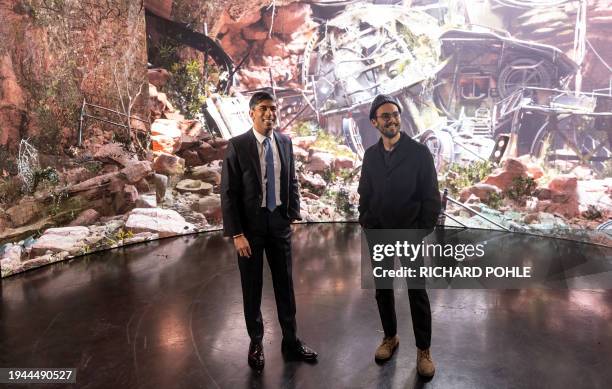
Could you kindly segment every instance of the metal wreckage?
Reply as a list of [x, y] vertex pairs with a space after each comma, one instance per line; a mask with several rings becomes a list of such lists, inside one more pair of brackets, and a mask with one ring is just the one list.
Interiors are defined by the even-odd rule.
[[[360, 4], [348, 6], [328, 19], [320, 19], [319, 27], [306, 46], [301, 63], [300, 80], [301, 88], [286, 88], [272, 84], [270, 89], [281, 101], [280, 126], [285, 128], [299, 120], [314, 120], [326, 131], [345, 139], [347, 145], [358, 155], [377, 140], [378, 135], [367, 119], [368, 106], [378, 93], [395, 95], [403, 104], [402, 125], [407, 133], [429, 147], [439, 170], [450, 163], [463, 163], [475, 160], [498, 162], [504, 157], [529, 154], [565, 172], [580, 164], [601, 173], [612, 158], [612, 95], [610, 89], [598, 92], [575, 92], [569, 89], [569, 82], [579, 69], [576, 63], [555, 47], [513, 38], [506, 32], [476, 26], [442, 31], [439, 9], [422, 7], [407, 8], [397, 5]], [[210, 97], [206, 111], [209, 124], [220, 136], [229, 137], [248, 129], [249, 121], [243, 99], [217, 96]], [[241, 64], [228, 70], [233, 75]]]

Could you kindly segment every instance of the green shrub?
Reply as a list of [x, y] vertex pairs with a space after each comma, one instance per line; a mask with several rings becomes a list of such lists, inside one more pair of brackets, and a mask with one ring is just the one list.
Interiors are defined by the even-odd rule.
[[484, 203], [491, 208], [494, 209], [498, 210], [501, 206], [503, 202], [503, 194], [499, 194], [495, 192], [492, 192], [489, 197]]
[[206, 99], [205, 87], [201, 70], [202, 63], [195, 59], [185, 63], [176, 63], [171, 66], [172, 77], [170, 79], [167, 86], [169, 95], [171, 99], [184, 114], [187, 118], [192, 119], [197, 118]]
[[480, 182], [492, 172], [494, 166], [491, 162], [478, 160], [467, 164], [462, 164], [454, 163], [449, 166], [445, 175], [444, 183], [451, 196], [457, 197], [462, 189], [466, 188]]
[[523, 202], [527, 196], [532, 196], [537, 186], [537, 184], [532, 177], [515, 177], [512, 182], [511, 187], [504, 192], [504, 195], [512, 200], [519, 202]]
[[301, 121], [299, 122], [293, 126], [293, 130], [297, 137], [298, 136], [309, 136], [316, 135], [320, 130], [315, 122], [309, 121]]

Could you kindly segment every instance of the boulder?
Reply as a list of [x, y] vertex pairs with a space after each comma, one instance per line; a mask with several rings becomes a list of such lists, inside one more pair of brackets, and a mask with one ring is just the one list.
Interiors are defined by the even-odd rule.
[[482, 183], [493, 185], [504, 191], [510, 189], [513, 185], [513, 179], [520, 177], [528, 177], [527, 168], [523, 162], [515, 158], [508, 158], [501, 169], [497, 169], [496, 171], [485, 178]]
[[135, 206], [137, 208], [156, 208], [157, 206], [157, 202], [156, 195], [150, 194], [141, 194], [137, 200]]
[[462, 190], [459, 197], [460, 201], [465, 202], [473, 194], [483, 202], [488, 202], [490, 198], [493, 193], [500, 195], [502, 191], [497, 187], [493, 185], [481, 183], [477, 183], [472, 186]]
[[178, 123], [179, 128], [182, 134], [181, 141], [181, 150], [184, 150], [199, 144], [201, 140], [203, 140], [207, 138], [206, 134], [203, 130], [201, 122], [197, 120], [183, 120]]
[[548, 189], [551, 191], [550, 204], [546, 203], [538, 209], [551, 213], [554, 213], [562, 215], [568, 218], [574, 217], [580, 215], [579, 206], [578, 184], [576, 176], [564, 175], [560, 175], [553, 178], [548, 185]]
[[165, 197], [168, 185], [168, 177], [162, 174], [155, 174], [154, 177], [154, 183], [156, 191], [156, 202], [158, 203], [162, 203]]
[[184, 159], [174, 155], [161, 152], [157, 152], [155, 155], [153, 164], [154, 172], [167, 175], [180, 175], [184, 173], [185, 163]]
[[309, 174], [299, 173], [298, 178], [302, 186], [309, 189], [313, 193], [318, 195], [322, 194], [327, 186], [326, 181], [318, 174], [313, 174], [315, 175]]
[[213, 146], [206, 142], [204, 142], [196, 148], [196, 150], [202, 163], [205, 164], [217, 159], [216, 156], [217, 153]]
[[95, 223], [99, 219], [100, 215], [98, 211], [94, 209], [88, 209], [81, 212], [68, 226], [87, 226]]
[[172, 154], [178, 151], [181, 146], [182, 133], [178, 126], [178, 122], [174, 120], [164, 119], [156, 119], [151, 126], [151, 146], [153, 151], [158, 151]]
[[86, 198], [92, 198], [103, 193], [100, 188], [108, 186], [114, 181], [116, 182], [119, 176], [119, 171], [114, 173], [108, 173], [97, 176], [90, 179], [71, 186], [67, 190], [72, 194], [80, 192], [86, 192]]
[[220, 196], [216, 194], [212, 194], [200, 199], [197, 203], [195, 211], [202, 213], [211, 224], [221, 223], [222, 219], [222, 215], [221, 202]]
[[147, 193], [151, 191], [151, 187], [148, 181], [146, 181], [148, 180], [143, 178], [135, 184], [136, 188], [137, 189], [139, 193]]
[[124, 194], [126, 202], [129, 205], [135, 205], [135, 204], [139, 197], [138, 191], [134, 185], [125, 185], [124, 190]]
[[331, 169], [334, 161], [334, 155], [330, 153], [317, 151], [312, 153], [309, 160], [308, 164], [306, 165], [306, 169], [314, 173], [322, 173], [329, 169]]
[[185, 161], [185, 166], [189, 167], [198, 166], [202, 164], [202, 160], [201, 160], [197, 150], [195, 149], [191, 149], [191, 150], [180, 151], [180, 155]]
[[557, 191], [563, 193], [568, 193], [572, 194], [576, 192], [577, 186], [577, 178], [574, 176], [564, 175], [560, 175], [553, 178], [548, 184], [548, 188], [553, 191]]
[[338, 156], [334, 159], [333, 163], [333, 167], [335, 171], [346, 170], [346, 169], [350, 170], [354, 169], [355, 165], [355, 161], [351, 158], [346, 156]]
[[106, 143], [108, 144], [99, 145], [97, 149], [94, 154], [94, 159], [100, 160], [104, 162], [113, 161], [125, 167], [131, 163], [138, 161], [137, 156], [133, 153], [127, 151], [123, 145], [119, 143]]
[[135, 186], [131, 185], [125, 185], [121, 191], [114, 194], [113, 199], [113, 208], [115, 213], [120, 214], [124, 213], [135, 207], [139, 196], [138, 192]]
[[158, 92], [157, 88], [153, 85], [149, 83], [149, 106], [151, 113], [152, 118], [156, 119], [161, 118], [162, 115], [167, 112], [174, 112], [175, 110], [171, 103], [169, 101], [165, 93]]
[[579, 204], [576, 202], [559, 202], [555, 203], [550, 200], [542, 200], [538, 202], [537, 209], [538, 211], [552, 214], [561, 215], [566, 218], [572, 218], [578, 216], [580, 213], [579, 208]]
[[23, 246], [16, 244], [8, 243], [5, 248], [1, 258], [3, 264], [9, 263], [13, 265], [13, 267], [21, 262], [21, 259], [24, 252]]
[[120, 171], [121, 174], [129, 183], [134, 184], [151, 175], [153, 171], [151, 167], [151, 163], [148, 161], [135, 161], [129, 163], [125, 168]]
[[30, 255], [34, 257], [44, 255], [49, 251], [56, 253], [66, 251], [72, 255], [78, 254], [85, 245], [84, 241], [90, 233], [89, 229], [84, 226], [68, 226], [70, 227], [51, 228], [44, 232], [44, 234], [32, 245]]
[[217, 168], [206, 166], [195, 166], [191, 171], [190, 176], [216, 186], [220, 185], [221, 179], [221, 174], [219, 173]]
[[160, 238], [194, 232], [196, 229], [194, 225], [185, 221], [185, 219], [177, 212], [173, 210], [157, 208], [135, 208], [130, 212], [125, 227], [136, 233], [147, 232], [158, 233]]
[[179, 181], [175, 188], [178, 191], [182, 193], [195, 193], [205, 195], [209, 195], [212, 191], [213, 185], [210, 184], [203, 181], [190, 179], [186, 179]]

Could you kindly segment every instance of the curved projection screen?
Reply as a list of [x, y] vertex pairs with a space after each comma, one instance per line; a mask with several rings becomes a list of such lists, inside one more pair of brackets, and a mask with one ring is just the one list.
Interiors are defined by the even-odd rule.
[[607, 1], [426, 0], [388, 1], [270, 1], [203, 2], [198, 0], [85, 3], [78, 1], [9, 0], [0, 10], [0, 247], [2, 277], [56, 261], [111, 247], [222, 227], [219, 190], [222, 161], [230, 138], [251, 129], [247, 100], [260, 89], [275, 95], [280, 109], [277, 130], [291, 137], [301, 195], [301, 213], [305, 222], [356, 221], [361, 160], [365, 149], [378, 143], [380, 135], [367, 118], [371, 102], [380, 92], [395, 96], [402, 104], [401, 127], [405, 133], [428, 146], [433, 156], [441, 191], [446, 191], [445, 225], [544, 233], [608, 244], [612, 201], [612, 8]]

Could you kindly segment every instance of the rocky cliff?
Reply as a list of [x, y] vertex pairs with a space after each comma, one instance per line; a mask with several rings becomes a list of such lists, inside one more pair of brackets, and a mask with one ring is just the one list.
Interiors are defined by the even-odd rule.
[[[0, 0], [0, 96], [0, 121], [2, 128], [0, 135], [0, 152], [12, 156], [16, 154], [20, 139], [27, 138], [44, 154], [62, 155], [65, 150], [76, 143], [79, 112], [83, 100], [106, 107], [116, 109], [121, 106], [120, 95], [125, 101], [128, 91], [134, 96], [140, 85], [146, 85], [146, 54], [144, 36], [144, 5], [138, 1], [109, 0], [100, 2], [33, 0]], [[109, 138], [119, 131], [114, 127], [87, 122], [88, 127], [94, 125]], [[15, 169], [10, 158], [0, 158], [1, 169], [5, 174]], [[133, 110], [133, 114], [145, 116], [146, 88], [145, 95]], [[84, 137], [91, 135], [86, 129]]]

